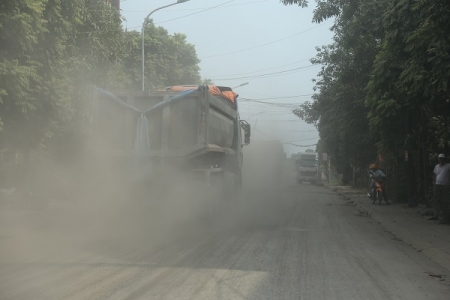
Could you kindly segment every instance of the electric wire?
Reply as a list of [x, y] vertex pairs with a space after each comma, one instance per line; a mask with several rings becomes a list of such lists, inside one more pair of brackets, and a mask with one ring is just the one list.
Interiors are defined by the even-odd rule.
[[304, 66], [296, 68], [280, 71], [262, 74], [258, 75], [229, 78], [212, 78], [213, 81], [225, 81], [236, 80], [251, 79], [255, 80], [256, 79], [260, 79], [267, 78], [276, 77], [284, 75], [288, 75], [299, 72], [300, 71], [307, 70], [315, 67], [319, 67], [322, 65], [307, 65], [309, 66]]
[[192, 16], [193, 15], [194, 15], [220, 7], [224, 5], [235, 1], [236, 0], [232, 0], [225, 2], [216, 6], [210, 7], [208, 8], [197, 12], [182, 16], [167, 20], [155, 23], [155, 25], [157, 24], [161, 24], [176, 20]]
[[[167, 9], [163, 11], [165, 12], [173, 12], [188, 11], [203, 10], [208, 9], [208, 7], [204, 7], [202, 8], [198, 8], [178, 9]], [[255, 1], [237, 4], [226, 5], [221, 7], [222, 8], [229, 7], [240, 6], [258, 3], [264, 2], [268, 2], [270, 0], [262, 0], [258, 1]], [[122, 12], [133, 13], [139, 13], [148, 12], [148, 10], [121, 10]]]
[[260, 130], [256, 128], [251, 128], [254, 130], [258, 132], [264, 136], [274, 141], [277, 141], [285, 145], [290, 145], [298, 147], [310, 147], [315, 146], [318, 144], [304, 145], [299, 145], [295, 143], [297, 142], [282, 141], [284, 140], [277, 139], [269, 135], [268, 135]]
[[296, 64], [302, 62], [308, 61], [311, 59], [305, 59], [301, 60], [286, 64], [274, 67], [263, 69], [258, 70], [249, 72], [245, 72], [233, 74], [212, 76], [210, 77], [232, 77], [241, 75], [250, 74], [266, 71], [284, 67]]
[[276, 43], [282, 41], [286, 40], [291, 38], [305, 33], [315, 29], [329, 23], [329, 20], [328, 22], [324, 22], [318, 25], [302, 31], [286, 37], [269, 42], [259, 45], [251, 47], [225, 53], [217, 54], [202, 57], [199, 59], [204, 59], [222, 56], [238, 53], [255, 49], [259, 48]]

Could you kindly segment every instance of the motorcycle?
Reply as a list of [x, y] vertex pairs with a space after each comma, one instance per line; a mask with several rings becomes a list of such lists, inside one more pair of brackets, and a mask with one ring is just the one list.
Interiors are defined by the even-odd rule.
[[384, 189], [384, 178], [376, 178], [374, 179], [375, 185], [375, 187], [372, 192], [372, 204], [377, 204], [381, 205], [383, 200], [385, 200], [384, 197], [385, 190]]

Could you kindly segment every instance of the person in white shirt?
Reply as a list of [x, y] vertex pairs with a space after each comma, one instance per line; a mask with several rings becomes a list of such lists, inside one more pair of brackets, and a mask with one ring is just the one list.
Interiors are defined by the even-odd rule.
[[444, 223], [450, 222], [450, 201], [449, 197], [450, 177], [450, 164], [446, 163], [446, 159], [445, 154], [439, 154], [438, 159], [439, 163], [435, 166], [434, 171], [434, 206], [435, 212], [433, 217], [429, 219], [434, 220], [438, 220]]

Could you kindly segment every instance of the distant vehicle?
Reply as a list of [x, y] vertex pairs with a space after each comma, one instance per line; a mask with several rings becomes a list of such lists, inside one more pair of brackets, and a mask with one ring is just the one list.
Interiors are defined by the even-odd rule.
[[297, 183], [308, 182], [314, 184], [318, 181], [318, 157], [317, 153], [309, 152], [299, 153], [296, 160], [297, 178]]

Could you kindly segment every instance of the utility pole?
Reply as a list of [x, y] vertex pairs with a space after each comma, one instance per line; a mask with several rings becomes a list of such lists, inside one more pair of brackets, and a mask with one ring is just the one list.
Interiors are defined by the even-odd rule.
[[151, 15], [155, 12], [165, 8], [169, 7], [186, 2], [190, 1], [188, 0], [177, 0], [177, 2], [160, 7], [150, 12], [146, 17], [142, 25], [141, 39], [142, 57], [142, 92], [146, 91], [145, 90], [145, 41], [144, 43], [145, 37], [145, 28], [147, 21]]

